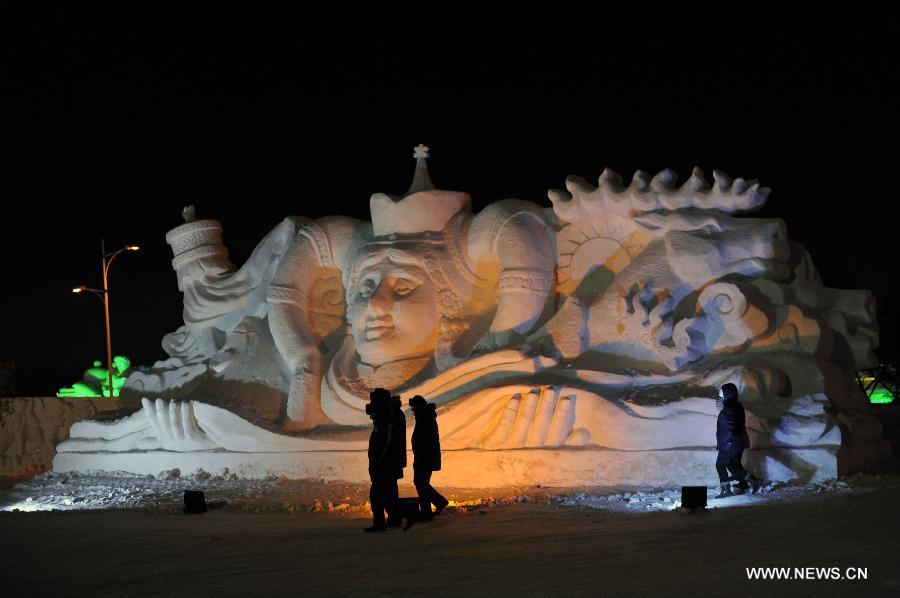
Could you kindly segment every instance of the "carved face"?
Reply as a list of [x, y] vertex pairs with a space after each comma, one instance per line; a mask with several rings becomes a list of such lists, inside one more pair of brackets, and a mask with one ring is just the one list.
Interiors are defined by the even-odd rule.
[[417, 265], [398, 263], [388, 257], [362, 270], [348, 296], [348, 317], [357, 351], [363, 363], [376, 366], [399, 360], [432, 354], [436, 344], [438, 315], [437, 304], [437, 290], [426, 272]]

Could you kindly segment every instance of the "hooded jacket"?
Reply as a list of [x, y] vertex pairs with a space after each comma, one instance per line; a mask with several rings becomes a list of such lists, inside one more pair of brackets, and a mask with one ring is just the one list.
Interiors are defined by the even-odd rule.
[[403, 469], [406, 465], [406, 436], [405, 417], [401, 410], [386, 409], [374, 417], [374, 426], [370, 436], [368, 449], [369, 469], [370, 476], [393, 479], [399, 479], [403, 477]]
[[415, 418], [415, 427], [411, 440], [414, 457], [414, 469], [420, 471], [426, 470], [437, 471], [441, 470], [441, 455], [439, 431], [436, 419], [436, 407], [433, 403], [422, 407], [418, 407], [414, 410]]
[[745, 411], [743, 405], [738, 401], [736, 393], [735, 395], [725, 397], [723, 407], [717, 418], [717, 450], [742, 450], [748, 448], [745, 420]]

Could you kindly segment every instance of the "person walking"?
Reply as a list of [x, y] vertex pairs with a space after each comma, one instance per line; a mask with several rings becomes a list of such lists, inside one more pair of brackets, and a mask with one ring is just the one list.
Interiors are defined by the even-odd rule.
[[739, 481], [739, 488], [745, 488], [748, 481], [753, 487], [754, 495], [762, 484], [762, 480], [746, 470], [741, 463], [743, 451], [749, 447], [749, 438], [746, 431], [745, 412], [743, 405], [738, 401], [738, 389], [733, 383], [727, 383], [720, 388], [718, 395], [722, 407], [717, 419], [717, 446], [718, 454], [716, 462], [716, 467], [720, 482], [720, 492], [715, 498], [724, 498], [733, 495], [729, 481]]
[[406, 461], [405, 452], [405, 425], [399, 430], [395, 429], [397, 419], [392, 408], [394, 401], [389, 391], [378, 387], [370, 393], [370, 401], [366, 406], [366, 412], [373, 421], [373, 429], [370, 435], [368, 450], [370, 485], [370, 502], [373, 515], [373, 525], [363, 529], [367, 532], [386, 531], [388, 526], [385, 517], [385, 510], [393, 525], [391, 515], [396, 513], [399, 495], [396, 481], [404, 475], [402, 471]]
[[399, 494], [398, 480], [403, 478], [403, 470], [407, 465], [407, 455], [406, 418], [402, 409], [402, 402], [399, 396], [393, 395], [389, 399], [390, 419], [390, 441], [387, 455], [392, 472], [389, 477], [389, 491], [392, 508], [388, 510], [387, 527], [401, 527], [403, 517]]
[[[415, 418], [415, 428], [412, 435], [412, 448], [414, 456], [414, 484], [417, 490], [420, 506], [420, 518], [424, 521], [432, 520], [435, 515], [439, 515], [450, 502], [435, 489], [430, 483], [433, 472], [441, 470], [441, 455], [439, 431], [436, 419], [436, 405], [426, 402], [422, 396], [417, 395], [409, 400], [409, 404], [412, 408]], [[436, 509], [432, 514], [432, 504]]]

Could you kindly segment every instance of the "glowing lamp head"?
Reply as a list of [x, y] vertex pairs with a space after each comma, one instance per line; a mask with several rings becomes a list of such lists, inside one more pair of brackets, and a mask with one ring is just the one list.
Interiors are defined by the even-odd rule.
[[77, 287], [72, 289], [72, 292], [77, 294], [78, 293], [82, 293], [80, 292], [84, 291], [84, 287]]
[[135, 245], [128, 245], [130, 246], [126, 246], [126, 249], [130, 251], [137, 251], [141, 248], [139, 246]]

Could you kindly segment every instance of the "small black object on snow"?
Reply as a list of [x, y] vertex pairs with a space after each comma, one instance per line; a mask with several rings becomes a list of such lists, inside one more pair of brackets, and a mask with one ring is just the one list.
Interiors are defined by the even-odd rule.
[[696, 509], [705, 509], [707, 505], [707, 496], [708, 486], [682, 486], [681, 506], [692, 511]]
[[184, 513], [205, 513], [207, 510], [207, 506], [204, 493], [203, 491], [193, 490], [186, 490], [184, 493]]

